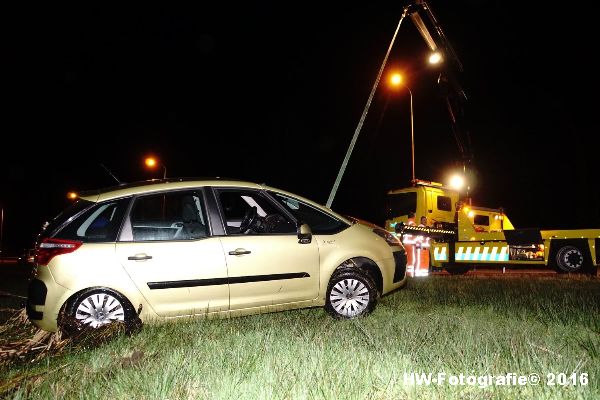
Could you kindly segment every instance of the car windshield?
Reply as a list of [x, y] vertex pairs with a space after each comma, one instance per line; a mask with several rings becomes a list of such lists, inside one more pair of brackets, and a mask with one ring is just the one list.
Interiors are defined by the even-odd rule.
[[49, 221], [40, 234], [40, 239], [46, 238], [51, 236], [66, 222], [71, 220], [82, 211], [94, 204], [93, 202], [81, 199], [80, 199], [65, 209], [63, 211], [50, 221]]

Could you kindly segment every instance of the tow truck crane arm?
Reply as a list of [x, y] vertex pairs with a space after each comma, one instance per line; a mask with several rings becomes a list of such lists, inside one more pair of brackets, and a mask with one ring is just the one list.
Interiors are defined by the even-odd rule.
[[441, 94], [444, 98], [451, 123], [452, 130], [462, 159], [464, 171], [471, 164], [473, 157], [471, 142], [469, 132], [465, 127], [464, 112], [467, 96], [456, 75], [463, 72], [463, 65], [445, 34], [430, 6], [425, 0], [414, 0], [404, 7], [404, 14], [409, 16], [429, 48], [433, 52], [438, 51], [442, 53], [445, 60], [451, 62], [444, 64], [437, 81]]
[[[401, 24], [405, 17], [409, 16], [425, 40], [430, 49], [434, 51], [440, 49], [448, 59], [453, 61], [448, 64], [444, 63], [438, 79], [438, 84], [445, 101], [450, 117], [452, 129], [462, 158], [464, 173], [471, 162], [472, 158], [471, 144], [468, 132], [463, 127], [464, 104], [467, 98], [465, 93], [459, 83], [454, 70], [462, 72], [462, 65], [426, 0], [413, 0], [403, 8], [403, 12], [373, 86], [335, 181], [326, 203], [327, 208], [331, 206], [359, 134], [361, 130], [381, 77]], [[432, 35], [427, 25], [430, 25], [435, 35]], [[421, 14], [426, 15], [426, 20], [422, 19]]]

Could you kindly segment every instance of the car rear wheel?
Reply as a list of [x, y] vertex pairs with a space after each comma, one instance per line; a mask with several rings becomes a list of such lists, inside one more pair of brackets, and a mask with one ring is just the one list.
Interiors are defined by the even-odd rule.
[[366, 315], [374, 309], [377, 298], [377, 291], [376, 286], [372, 278], [365, 272], [355, 269], [345, 269], [334, 274], [330, 280], [326, 296], [326, 303], [325, 308], [331, 315], [337, 318], [350, 319]]
[[127, 323], [131, 322], [135, 315], [133, 308], [129, 302], [125, 297], [114, 291], [107, 289], [89, 289], [80, 293], [71, 301], [67, 307], [67, 315], [73, 319], [80, 326], [85, 327], [96, 328], [116, 322]]

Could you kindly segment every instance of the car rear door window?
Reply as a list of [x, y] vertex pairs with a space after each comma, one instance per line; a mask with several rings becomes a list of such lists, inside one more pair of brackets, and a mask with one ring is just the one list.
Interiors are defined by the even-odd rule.
[[201, 190], [194, 191], [180, 191], [141, 196], [135, 199], [130, 215], [126, 220], [120, 240], [125, 241], [159, 241], [182, 240], [194, 240], [207, 237], [209, 233], [203, 198]]

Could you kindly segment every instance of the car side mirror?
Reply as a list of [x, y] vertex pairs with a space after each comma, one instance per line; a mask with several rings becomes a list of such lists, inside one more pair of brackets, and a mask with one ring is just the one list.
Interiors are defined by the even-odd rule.
[[311, 243], [312, 239], [312, 232], [309, 225], [305, 223], [300, 223], [297, 229], [298, 243], [303, 244], [307, 244]]

